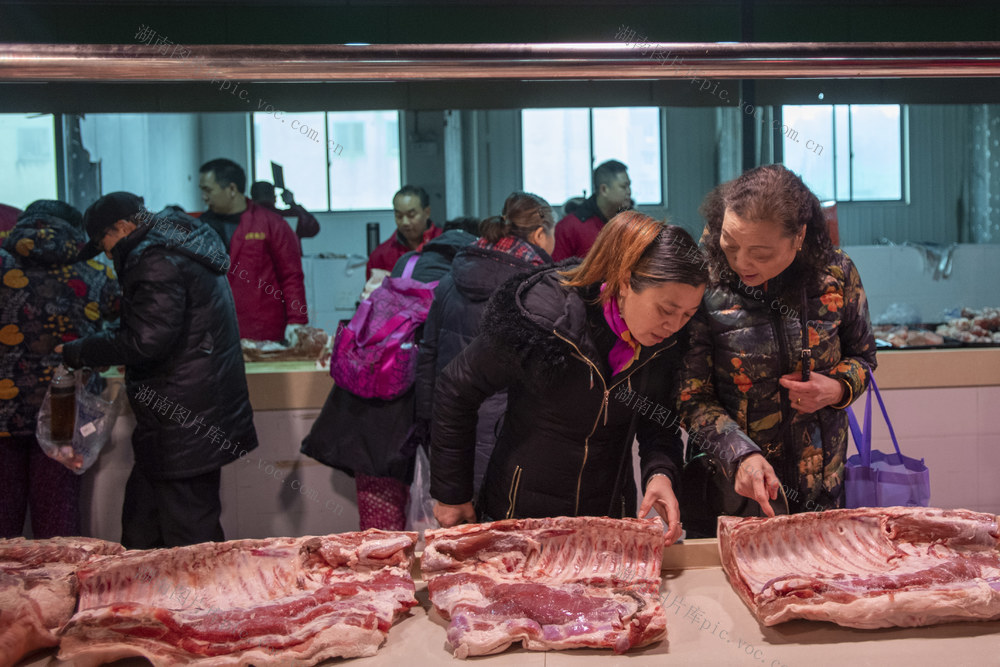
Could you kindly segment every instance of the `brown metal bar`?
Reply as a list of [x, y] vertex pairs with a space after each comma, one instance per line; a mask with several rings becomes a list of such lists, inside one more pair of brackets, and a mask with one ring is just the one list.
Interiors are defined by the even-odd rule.
[[563, 79], [734, 79], [938, 77], [1000, 77], [1000, 42], [938, 43], [650, 43], [391, 45], [187, 45], [153, 46], [142, 44], [108, 45], [0, 44], [0, 81], [77, 81], [88, 82], [249, 80], [254, 81], [390, 81], [508, 79], [530, 80]]

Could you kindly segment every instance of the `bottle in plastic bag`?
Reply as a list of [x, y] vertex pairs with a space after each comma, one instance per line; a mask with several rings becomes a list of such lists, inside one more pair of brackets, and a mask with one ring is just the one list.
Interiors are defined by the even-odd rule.
[[50, 421], [50, 431], [52, 440], [67, 443], [72, 442], [76, 416], [76, 384], [75, 375], [69, 371], [64, 366], [60, 365], [56, 369], [50, 387], [51, 410]]

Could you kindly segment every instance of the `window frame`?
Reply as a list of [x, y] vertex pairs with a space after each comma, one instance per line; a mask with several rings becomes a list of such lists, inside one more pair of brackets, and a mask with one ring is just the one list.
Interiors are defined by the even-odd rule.
[[[819, 104], [815, 105], [791, 104], [778, 105], [778, 116], [784, 126], [785, 106], [825, 106], [831, 109], [832, 183], [832, 196], [828, 198], [820, 197], [820, 199], [848, 204], [873, 205], [888, 206], [910, 203], [909, 165], [908, 116], [909, 105], [901, 103], [895, 104], [899, 109], [900, 183], [900, 194], [899, 198], [854, 199], [854, 182], [855, 178], [853, 140], [853, 119], [850, 107], [859, 106], [889, 106], [893, 104], [847, 103], [849, 104]], [[837, 139], [836, 107], [847, 107], [848, 144], [848, 182], [847, 186], [849, 198], [845, 199], [838, 198]], [[781, 147], [781, 159], [784, 164], [784, 142], [786, 138], [780, 128], [773, 130], [773, 142]]]
[[[338, 112], [325, 110], [317, 113], [323, 113], [323, 128], [326, 183], [326, 209], [306, 209], [311, 213], [348, 214], [356, 214], [370, 212], [392, 211], [391, 206], [382, 208], [345, 209], [347, 208], [333, 209], [332, 204], [333, 199], [330, 184], [330, 172], [332, 165], [330, 154], [329, 131], [329, 114]], [[256, 143], [254, 129], [254, 113], [263, 113], [250, 111], [247, 115], [247, 120], [249, 167], [248, 184], [260, 180], [266, 180], [270, 183], [271, 174], [266, 174], [266, 178], [258, 178], [256, 166]], [[396, 139], [398, 146], [400, 187], [404, 184], [405, 155], [404, 150], [404, 115], [402, 110], [396, 109], [365, 109], [359, 111], [380, 112], [393, 112], [397, 114], [397, 126]], [[343, 148], [338, 141], [337, 145]]]
[[[660, 202], [636, 202], [635, 209], [646, 208], [668, 208], [667, 200], [668, 194], [666, 164], [666, 116], [664, 107], [658, 106], [639, 106], [617, 107], [540, 107], [522, 108], [518, 110], [518, 131], [520, 142], [521, 189], [527, 191], [535, 191], [524, 182], [523, 157], [524, 145], [523, 122], [525, 111], [550, 109], [554, 108], [565, 109], [579, 109], [586, 108], [587, 112], [588, 132], [588, 149], [590, 165], [588, 182], [585, 191], [589, 193], [588, 197], [593, 195], [593, 172], [598, 165], [595, 161], [594, 144], [593, 113], [595, 109], [612, 108], [644, 108], [657, 109], [657, 123], [658, 143], [657, 150], [660, 174]], [[553, 206], [561, 206], [561, 203], [554, 203]], [[631, 170], [633, 165], [625, 165]]]

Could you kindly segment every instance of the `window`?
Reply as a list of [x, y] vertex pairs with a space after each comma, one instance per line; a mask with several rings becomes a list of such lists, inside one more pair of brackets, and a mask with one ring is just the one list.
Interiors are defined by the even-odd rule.
[[54, 199], [58, 197], [57, 191], [55, 149], [55, 128], [53, 116], [49, 114], [0, 114], [0, 171], [5, 175], [0, 181], [0, 202], [22, 209], [37, 199]]
[[295, 193], [296, 201], [311, 210], [365, 210], [390, 208], [392, 196], [401, 186], [399, 138], [399, 113], [395, 111], [363, 111], [359, 112], [322, 112], [278, 114], [252, 113], [254, 145], [254, 180], [271, 181], [271, 161], [283, 166], [285, 184]]
[[653, 107], [621, 108], [527, 109], [522, 111], [522, 185], [525, 191], [537, 193], [555, 206], [561, 205], [569, 198], [592, 194], [592, 172], [595, 167], [605, 161], [615, 158], [628, 166], [632, 195], [639, 205], [663, 205], [660, 130], [660, 109]]
[[782, 124], [790, 129], [783, 132], [783, 163], [799, 175], [821, 200], [856, 201], [883, 201], [902, 200], [903, 194], [902, 108], [898, 105], [787, 105], [782, 107]]

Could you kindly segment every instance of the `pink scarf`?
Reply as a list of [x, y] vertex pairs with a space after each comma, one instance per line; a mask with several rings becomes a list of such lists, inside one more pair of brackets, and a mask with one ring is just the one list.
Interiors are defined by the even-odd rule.
[[[605, 319], [611, 329], [616, 335], [618, 339], [613, 346], [609, 354], [608, 360], [612, 370], [613, 376], [628, 368], [639, 356], [641, 349], [641, 345], [632, 339], [626, 323], [620, 313], [616, 299], [612, 299], [603, 305], [603, 311]], [[605, 289], [606, 283], [601, 285], [601, 293]]]

